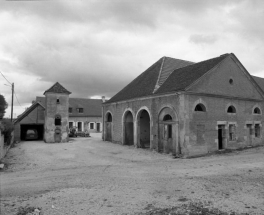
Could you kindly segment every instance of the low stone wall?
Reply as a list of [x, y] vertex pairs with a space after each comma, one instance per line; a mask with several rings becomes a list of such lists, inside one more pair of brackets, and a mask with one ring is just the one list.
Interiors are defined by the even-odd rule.
[[12, 137], [11, 142], [9, 146], [5, 146], [4, 141], [4, 136], [1, 131], [0, 129], [0, 160], [5, 157], [5, 156], [14, 143], [14, 132], [12, 132]]

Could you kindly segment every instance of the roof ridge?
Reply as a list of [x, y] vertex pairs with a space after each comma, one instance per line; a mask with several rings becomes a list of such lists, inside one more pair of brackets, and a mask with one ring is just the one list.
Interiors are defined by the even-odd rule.
[[205, 60], [183, 67], [175, 69], [168, 77], [161, 86], [157, 91], [157, 94], [162, 93], [176, 91], [180, 90], [184, 90], [214, 67], [224, 60], [226, 57], [230, 55], [231, 54], [225, 54], [220, 56]]
[[56, 83], [52, 85], [49, 89], [44, 92], [44, 96], [46, 92], [62, 93], [70, 94], [72, 93], [65, 88], [57, 81]]
[[159, 82], [161, 75], [163, 66], [166, 59], [166, 56], [162, 57], [163, 59], [162, 58], [162, 63], [160, 68], [159, 75], [157, 79], [156, 84], [154, 88], [153, 93], [153, 95], [156, 91], [160, 86], [159, 87]]

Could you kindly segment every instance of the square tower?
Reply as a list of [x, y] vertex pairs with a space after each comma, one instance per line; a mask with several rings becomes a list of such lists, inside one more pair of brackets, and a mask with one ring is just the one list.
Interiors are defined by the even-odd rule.
[[53, 86], [44, 92], [46, 102], [45, 103], [45, 124], [44, 141], [47, 143], [51, 143], [68, 142], [68, 134], [69, 130], [68, 125], [68, 120], [69, 112], [68, 114], [69, 104], [69, 96], [71, 93], [63, 87], [60, 83], [56, 82]]

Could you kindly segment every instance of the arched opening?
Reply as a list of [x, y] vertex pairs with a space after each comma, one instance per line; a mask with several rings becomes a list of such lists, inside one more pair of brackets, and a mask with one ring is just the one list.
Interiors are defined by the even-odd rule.
[[149, 113], [145, 110], [143, 110], [139, 113], [138, 118], [138, 127], [139, 143], [139, 147], [144, 148], [150, 148], [150, 118]]
[[108, 113], [107, 116], [107, 122], [112, 122], [112, 117], [111, 113]]
[[206, 107], [202, 104], [200, 103], [195, 106], [195, 110], [193, 111], [198, 112], [206, 112]]
[[[165, 124], [164, 131], [164, 136], [166, 140], [167, 138], [167, 140], [172, 138], [172, 124], [167, 124], [166, 126]], [[163, 120], [164, 122], [168, 122], [172, 121], [172, 117], [168, 114], [164, 116]]]
[[55, 126], [61, 126], [61, 116], [60, 115], [56, 115], [55, 118]]
[[124, 144], [127, 145], [133, 145], [134, 143], [134, 131], [133, 116], [131, 112], [129, 111], [125, 114], [124, 119], [123, 127], [124, 131]]
[[105, 139], [107, 141], [112, 141], [112, 115], [111, 113], [107, 113], [106, 118], [106, 124], [105, 122], [106, 126], [106, 131], [105, 136], [106, 134]]
[[178, 144], [178, 126], [177, 122], [178, 122], [176, 114], [173, 109], [172, 109], [168, 107], [164, 107], [159, 114], [159, 119], [158, 146], [158, 151], [161, 152], [168, 153], [172, 153], [174, 156], [176, 153], [180, 153], [180, 147]]
[[235, 107], [231, 105], [231, 106], [228, 107], [227, 112], [228, 113], [236, 113], [236, 111]]
[[259, 108], [257, 107], [255, 108], [254, 109], [254, 114], [261, 114], [261, 112]]

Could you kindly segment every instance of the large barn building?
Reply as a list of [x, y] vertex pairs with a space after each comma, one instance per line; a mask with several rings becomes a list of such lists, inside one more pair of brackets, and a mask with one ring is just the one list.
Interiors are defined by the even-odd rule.
[[262, 128], [263, 123], [264, 97], [264, 78], [252, 77], [233, 53], [196, 63], [165, 57], [160, 59], [109, 100], [103, 104], [103, 140], [128, 145], [134, 145], [141, 148], [149, 148], [165, 153], [170, 153], [187, 157], [197, 156], [221, 149], [232, 149], [263, 144], [263, 136], [264, 132]]

